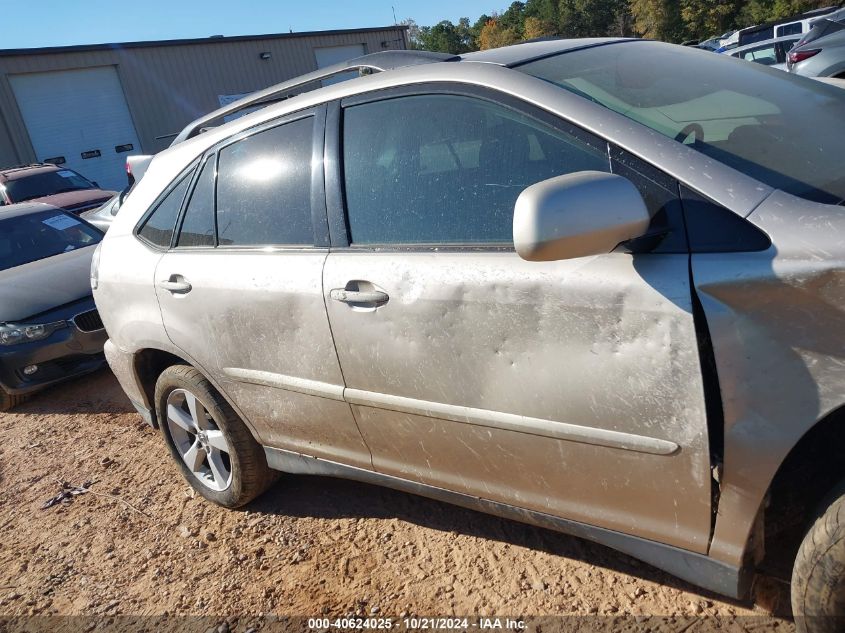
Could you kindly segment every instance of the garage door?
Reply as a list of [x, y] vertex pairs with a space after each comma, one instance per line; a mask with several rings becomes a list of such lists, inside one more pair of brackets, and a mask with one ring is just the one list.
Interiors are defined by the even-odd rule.
[[9, 79], [38, 160], [42, 161], [64, 159], [64, 165], [99, 183], [102, 188], [120, 190], [126, 186], [125, 159], [128, 153], [140, 153], [140, 146], [115, 67], [108, 67], [9, 76]]
[[[362, 56], [366, 54], [365, 44], [356, 44], [356, 45], [325, 47], [320, 47], [314, 49], [318, 70], [335, 64]], [[344, 73], [323, 81], [324, 86], [357, 77], [359, 72], [356, 71], [348, 73]]]

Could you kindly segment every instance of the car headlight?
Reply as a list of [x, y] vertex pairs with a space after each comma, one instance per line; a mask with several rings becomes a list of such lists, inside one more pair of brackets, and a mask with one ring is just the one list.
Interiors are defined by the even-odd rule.
[[0, 324], [0, 345], [7, 346], [35, 341], [45, 339], [59, 329], [67, 327], [67, 321], [60, 321], [56, 322], [43, 324]]

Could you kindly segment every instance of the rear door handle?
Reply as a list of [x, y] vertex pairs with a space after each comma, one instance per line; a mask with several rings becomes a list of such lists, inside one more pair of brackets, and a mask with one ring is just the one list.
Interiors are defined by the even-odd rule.
[[192, 290], [192, 285], [186, 280], [180, 276], [174, 275], [168, 280], [163, 280], [158, 283], [159, 287], [174, 294], [186, 294]]
[[388, 302], [389, 298], [388, 294], [382, 291], [376, 290], [370, 290], [362, 291], [358, 290], [336, 289], [330, 290], [330, 297], [334, 300], [355, 306], [377, 307], [383, 305]]

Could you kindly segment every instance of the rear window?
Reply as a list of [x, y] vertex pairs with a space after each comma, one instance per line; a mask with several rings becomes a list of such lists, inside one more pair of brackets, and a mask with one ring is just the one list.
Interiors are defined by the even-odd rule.
[[845, 173], [841, 165], [845, 140], [845, 92], [841, 88], [707, 52], [658, 42], [634, 41], [563, 53], [519, 66], [517, 70], [536, 76], [602, 105], [671, 138], [684, 142], [697, 150], [772, 187], [814, 201], [835, 204], [845, 200]]
[[5, 270], [96, 244], [101, 240], [102, 234], [96, 229], [73, 216], [58, 210], [49, 210], [40, 212], [0, 219], [0, 270]]
[[71, 170], [64, 169], [62, 170], [34, 173], [28, 176], [22, 176], [6, 182], [5, 187], [7, 194], [13, 203], [17, 203], [51, 195], [73, 191], [91, 189], [96, 188], [94, 184], [79, 174]]

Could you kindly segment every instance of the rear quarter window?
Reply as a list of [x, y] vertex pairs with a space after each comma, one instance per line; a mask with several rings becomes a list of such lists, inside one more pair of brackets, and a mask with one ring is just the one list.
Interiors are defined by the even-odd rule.
[[149, 243], [162, 248], [169, 248], [179, 213], [193, 173], [192, 169], [170, 190], [158, 204], [153, 212], [146, 219], [138, 232], [139, 236]]

